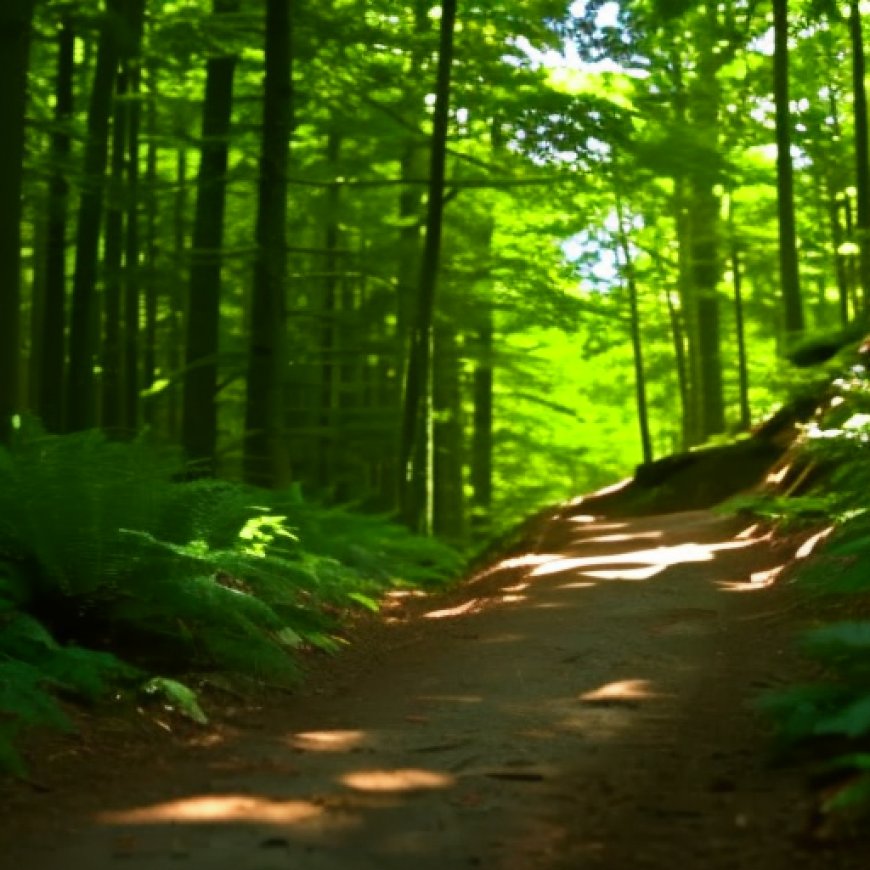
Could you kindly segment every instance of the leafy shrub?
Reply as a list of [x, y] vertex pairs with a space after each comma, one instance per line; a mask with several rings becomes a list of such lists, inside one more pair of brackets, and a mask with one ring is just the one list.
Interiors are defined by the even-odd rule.
[[72, 725], [56, 699], [57, 695], [91, 699], [97, 699], [115, 683], [136, 679], [138, 672], [112, 655], [72, 646], [62, 647], [36, 619], [15, 609], [8, 598], [0, 597], [0, 768], [23, 773], [23, 764], [13, 745], [15, 739], [22, 730], [33, 726], [46, 725], [68, 730]]
[[8, 740], [31, 721], [62, 725], [65, 719], [52, 696], [63, 692], [91, 698], [134, 671], [108, 651], [152, 673], [224, 670], [287, 686], [297, 677], [293, 651], [302, 646], [336, 649], [336, 619], [348, 608], [375, 607], [378, 595], [391, 585], [440, 583], [459, 569], [459, 555], [441, 543], [416, 536], [382, 517], [364, 516], [345, 509], [306, 504], [294, 490], [274, 493], [239, 484], [212, 480], [183, 481], [183, 466], [176, 455], [159, 451], [142, 439], [129, 443], [111, 442], [95, 431], [58, 437], [32, 431], [23, 433], [9, 449], [0, 449], [0, 753], [13, 765]]
[[[814, 463], [825, 470], [815, 487], [798, 498], [766, 496], [753, 507], [763, 515], [789, 523], [804, 517], [834, 522], [837, 526], [822, 554], [807, 562], [796, 577], [804, 589], [820, 595], [867, 594], [870, 590], [870, 516], [865, 497], [870, 488], [870, 387], [863, 366], [854, 366], [846, 376], [835, 379], [829, 407], [807, 428], [801, 449], [801, 461]], [[858, 619], [831, 623], [806, 633], [802, 640], [804, 652], [824, 666], [827, 678], [814, 684], [793, 687], [766, 696], [761, 702], [777, 723], [779, 738], [788, 746], [803, 744], [814, 746], [824, 760], [825, 769], [836, 774], [842, 783], [825, 801], [823, 809], [828, 812], [870, 812], [870, 755], [866, 750], [870, 742], [870, 622]]]
[[870, 621], [843, 621], [810, 631], [803, 639], [805, 652], [827, 665], [828, 679], [824, 682], [794, 687], [764, 696], [762, 706], [777, 722], [779, 739], [787, 746], [815, 742], [827, 760], [823, 769], [837, 773], [843, 784], [826, 799], [823, 805], [825, 811], [870, 811], [870, 754], [863, 750], [870, 740]]

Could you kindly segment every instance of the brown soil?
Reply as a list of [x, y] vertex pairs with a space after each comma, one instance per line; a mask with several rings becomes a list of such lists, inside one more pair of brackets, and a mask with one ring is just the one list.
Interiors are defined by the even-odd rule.
[[179, 722], [156, 715], [105, 720], [76, 737], [40, 742], [31, 784], [0, 791], [4, 821], [0, 835], [0, 868], [199, 868], [240, 870], [370, 868], [536, 868], [764, 868], [867, 868], [870, 844], [831, 838], [814, 820], [812, 793], [800, 768], [770, 766], [765, 725], [750, 707], [759, 692], [801, 677], [805, 667], [792, 652], [792, 635], [812, 618], [789, 582], [768, 583], [770, 570], [790, 560], [797, 542], [739, 533], [747, 523], [699, 511], [627, 520], [594, 520], [574, 512], [540, 525], [528, 553], [498, 564], [447, 596], [391, 598], [380, 621], [359, 627], [357, 642], [342, 656], [318, 666], [304, 693], [224, 706], [219, 723], [203, 730], [185, 726], [168, 741], [163, 729], [179, 730]]

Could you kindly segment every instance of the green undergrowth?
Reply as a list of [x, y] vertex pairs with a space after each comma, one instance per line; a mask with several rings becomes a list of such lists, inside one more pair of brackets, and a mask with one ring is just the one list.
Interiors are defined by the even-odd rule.
[[14, 747], [19, 735], [35, 726], [71, 727], [59, 701], [95, 701], [118, 691], [152, 694], [193, 719], [204, 717], [189, 689], [173, 677], [218, 671], [283, 687], [298, 679], [298, 651], [309, 648], [333, 651], [339, 647], [341, 618], [355, 608], [377, 609], [379, 596], [393, 587], [434, 587], [459, 574], [460, 555], [442, 543], [414, 535], [385, 518], [305, 502], [296, 490], [271, 492], [235, 483], [205, 479], [185, 481], [178, 455], [162, 452], [143, 440], [115, 443], [94, 432], [57, 437], [27, 430], [7, 449], [0, 448], [0, 768], [21, 771], [21, 760]]
[[766, 494], [731, 504], [790, 527], [801, 526], [834, 527], [822, 551], [803, 562], [794, 579], [807, 595], [835, 604], [849, 618], [823, 624], [804, 635], [800, 640], [803, 653], [819, 663], [823, 676], [814, 683], [794, 686], [766, 695], [760, 703], [776, 724], [780, 746], [788, 751], [800, 749], [815, 759], [827, 781], [835, 783], [825, 793], [822, 806], [824, 812], [862, 816], [870, 814], [870, 568], [870, 512], [866, 494], [870, 491], [870, 380], [863, 365], [855, 365], [833, 383], [815, 420], [809, 424], [793, 461], [809, 483], [798, 495]]

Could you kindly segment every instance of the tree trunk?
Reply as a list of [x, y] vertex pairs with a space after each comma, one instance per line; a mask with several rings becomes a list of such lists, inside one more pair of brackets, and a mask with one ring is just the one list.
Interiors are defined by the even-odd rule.
[[870, 158], [868, 136], [867, 100], [865, 80], [866, 74], [862, 19], [859, 0], [851, 0], [849, 10], [849, 26], [852, 51], [852, 71], [857, 203], [857, 238], [860, 251], [858, 272], [862, 295], [862, 304], [865, 317], [870, 313]]
[[[404, 141], [399, 163], [402, 182], [399, 198], [400, 227], [398, 235], [396, 282], [396, 323], [391, 402], [401, 408], [403, 401], [403, 393], [407, 380], [407, 367], [415, 321], [422, 242], [424, 188], [413, 181], [425, 177], [427, 170], [427, 148], [415, 131], [411, 132]], [[407, 81], [414, 84], [405, 90], [401, 110], [415, 128], [422, 123], [423, 94], [418, 84], [424, 75], [424, 63], [428, 55], [426, 41], [432, 26], [432, 19], [428, 16], [430, 5], [424, 0], [413, 0], [414, 40], [411, 48], [406, 77]], [[405, 471], [392, 456], [385, 466], [383, 486], [386, 501], [394, 507], [400, 505], [405, 495], [402, 481]]]
[[69, 185], [67, 178], [71, 153], [71, 124], [74, 107], [74, 59], [75, 35], [70, 17], [64, 15], [57, 36], [57, 60], [55, 84], [54, 128], [51, 135], [50, 148], [51, 175], [48, 188], [45, 282], [41, 328], [38, 395], [37, 408], [44, 425], [50, 432], [60, 432], [63, 426], [63, 403], [66, 290], [66, 256]]
[[696, 310], [691, 271], [691, 230], [687, 206], [687, 192], [688, 184], [685, 177], [679, 176], [675, 178], [674, 198], [674, 224], [678, 247], [678, 264], [677, 291], [680, 303], [680, 312], [676, 310], [672, 300], [668, 298], [679, 378], [682, 391], [682, 448], [687, 449], [703, 440], [701, 433], [699, 405], [696, 381], [695, 360], [697, 341]]
[[[128, 61], [128, 89], [130, 101], [127, 117], [125, 192], [126, 196], [124, 251], [125, 265], [122, 275], [124, 294], [124, 371], [123, 394], [124, 426], [128, 433], [137, 432], [140, 421], [140, 283], [139, 180], [139, 142], [141, 119], [140, 90], [141, 74], [138, 56]], [[136, 42], [136, 56], [141, 48], [141, 18], [137, 21]], [[143, 0], [138, 0], [140, 8]]]
[[846, 327], [849, 321], [848, 301], [849, 297], [849, 276], [847, 258], [841, 251], [844, 240], [843, 227], [840, 218], [840, 205], [836, 192], [828, 188], [828, 205], [831, 240], [833, 248], [834, 265], [838, 292], [839, 310], [841, 326]]
[[[171, 378], [181, 371], [185, 354], [184, 328], [186, 307], [185, 292], [187, 288], [183, 268], [187, 246], [187, 231], [186, 220], [188, 213], [189, 190], [188, 181], [188, 154], [186, 146], [182, 143], [177, 147], [175, 176], [176, 188], [173, 198], [172, 219], [172, 255], [177, 266], [170, 285], [169, 324], [168, 328], [170, 345], [166, 361]], [[174, 386], [169, 391], [168, 428], [171, 433], [178, 433], [178, 439], [183, 445], [182, 424], [183, 383], [181, 390]]]
[[282, 440], [283, 418], [283, 375], [286, 362], [286, 314], [285, 309], [288, 151], [291, 133], [292, 79], [291, 29], [293, 6], [291, 0], [267, 0], [266, 13], [265, 71], [262, 136], [256, 234], [257, 252], [251, 306], [251, 328], [247, 370], [246, 435], [244, 456], [245, 478], [250, 483], [268, 486], [280, 486], [289, 482], [289, 463]]
[[630, 331], [634, 365], [636, 405], [643, 463], [648, 465], [653, 459], [653, 453], [649, 422], [645, 372], [639, 308], [639, 296], [629, 238], [625, 226], [622, 198], [619, 190], [620, 180], [617, 174], [619, 170], [614, 157], [614, 189], [616, 213], [618, 249], [622, 259], [623, 278], [628, 291], [630, 307]]
[[[689, 398], [688, 393], [688, 380], [684, 328], [680, 312], [675, 305], [672, 293], [669, 288], [665, 293], [665, 299], [671, 333], [678, 390], [680, 401], [681, 417], [684, 421], [688, 415]], [[685, 448], [685, 428], [683, 426], [679, 443]], [[667, 286], [665, 278], [662, 283]]]
[[102, 381], [101, 427], [116, 436], [124, 430], [123, 386], [124, 359], [122, 349], [122, 285], [124, 218], [122, 203], [125, 197], [125, 150], [129, 120], [128, 77], [126, 71], [118, 74], [114, 115], [112, 127], [110, 169], [104, 240], [103, 267], [103, 306]]
[[706, 146], [694, 155], [688, 172], [689, 272], [692, 300], [691, 330], [689, 335], [692, 369], [691, 394], [695, 417], [694, 443], [702, 442], [725, 429], [718, 286], [720, 278], [719, 225], [720, 198], [716, 192], [720, 179], [718, 140], [720, 93], [717, 77], [720, 61], [717, 51], [719, 34], [718, 5], [708, 1], [700, 41], [698, 71], [691, 93], [690, 108], [695, 137]]
[[5, 0], [0, 6], [0, 117], [4, 131], [0, 137], [0, 443], [7, 441], [12, 433], [13, 417], [20, 412], [21, 349], [20, 344], [22, 182], [25, 145], [25, 119], [27, 100], [27, 81], [33, 12], [33, 0]]
[[480, 251], [485, 263], [485, 272], [482, 282], [488, 295], [483, 301], [479, 324], [476, 329], [472, 394], [473, 407], [470, 476], [472, 491], [472, 522], [474, 532], [485, 536], [490, 528], [493, 496], [494, 348], [494, 315], [491, 298], [492, 280], [490, 264], [495, 223], [490, 217], [481, 228]]
[[804, 324], [798, 265], [793, 182], [793, 167], [791, 153], [791, 119], [789, 101], [788, 14], [788, 0], [773, 0], [774, 16], [774, 97], [776, 109], [777, 178], [780, 273], [781, 289], [784, 308], [784, 325], [787, 339], [803, 332]]
[[451, 322], [441, 322], [434, 327], [433, 344], [434, 357], [439, 361], [433, 372], [433, 532], [440, 537], [458, 543], [463, 540], [465, 533], [465, 519], [463, 481], [464, 466], [462, 404], [459, 349], [455, 328]]
[[471, 478], [473, 492], [474, 520], [475, 530], [486, 531], [490, 524], [493, 494], [493, 431], [494, 409], [493, 405], [494, 371], [493, 359], [494, 343], [493, 312], [489, 307], [484, 314], [484, 322], [477, 332], [477, 359], [475, 364], [473, 380], [473, 420]]
[[748, 431], [751, 424], [751, 411], [749, 399], [748, 357], [747, 353], [742, 286], [742, 266], [739, 249], [736, 241], [732, 239], [731, 265], [733, 278], [735, 323], [738, 353], [738, 370], [740, 425], [742, 430]]
[[[147, 83], [148, 93], [146, 121], [147, 125], [147, 147], [145, 161], [144, 222], [145, 233], [143, 274], [145, 321], [142, 382], [147, 388], [153, 387], [158, 371], [158, 293], [159, 203], [157, 188], [159, 181], [159, 126], [157, 108], [159, 93], [159, 79], [156, 64], [149, 64], [147, 71]], [[144, 422], [152, 428], [156, 421], [157, 400], [152, 395], [143, 407]], [[170, 330], [165, 343], [171, 355], [179, 340], [179, 336]], [[177, 300], [168, 292], [169, 308], [168, 322], [173, 325]], [[173, 405], [173, 390], [164, 394], [164, 400]], [[175, 429], [167, 426], [168, 440], [175, 440]], [[176, 368], [167, 364], [168, 371], [174, 372]]]
[[119, 22], [121, 11], [121, 0], [106, 0], [106, 11], [102, 22], [95, 69], [89, 103], [82, 184], [77, 220], [76, 251], [70, 324], [70, 343], [66, 418], [66, 428], [71, 431], [92, 428], [96, 420], [94, 360], [97, 351], [98, 317], [96, 288], [98, 251], [103, 212], [103, 197], [108, 150], [109, 123], [119, 58]]
[[[333, 182], [326, 191], [324, 245], [324, 266], [323, 293], [320, 313], [322, 318], [320, 341], [321, 364], [320, 368], [319, 429], [317, 483], [322, 490], [328, 488], [334, 477], [334, 454], [339, 438], [336, 428], [336, 407], [337, 399], [336, 380], [337, 360], [336, 351], [338, 304], [337, 292], [338, 282], [338, 260], [337, 253], [340, 235], [339, 223], [340, 185]], [[332, 178], [336, 177], [339, 171], [338, 164], [341, 147], [341, 135], [335, 130], [329, 130], [326, 146], [326, 161]]]
[[402, 434], [399, 454], [402, 477], [402, 516], [412, 529], [429, 530], [431, 513], [429, 477], [430, 451], [426, 449], [431, 407], [431, 376], [432, 330], [440, 259], [443, 222], [445, 171], [456, 5], [456, 0], [444, 0], [441, 11], [438, 69], [431, 146], [425, 243], [422, 259], [417, 309], [406, 378]]
[[[202, 118], [200, 156], [192, 242], [190, 254], [190, 272], [186, 320], [185, 363], [182, 406], [182, 444], [187, 459], [195, 465], [198, 473], [214, 473], [217, 438], [217, 398], [222, 255], [226, 198], [226, 179], [233, 99], [234, 74], [237, 61], [235, 56], [212, 57], [207, 61], [205, 93]], [[238, 12], [239, 0], [214, 0], [213, 15], [229, 15]]]

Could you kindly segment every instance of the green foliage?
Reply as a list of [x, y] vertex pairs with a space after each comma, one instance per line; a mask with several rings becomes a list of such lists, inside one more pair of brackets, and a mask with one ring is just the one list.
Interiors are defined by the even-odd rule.
[[[801, 461], [814, 464], [825, 472], [810, 492], [797, 498], [767, 497], [754, 505], [755, 511], [775, 519], [793, 522], [802, 516], [837, 525], [822, 554], [808, 561], [796, 577], [802, 588], [822, 595], [870, 594], [870, 516], [866, 508], [866, 494], [870, 479], [870, 390], [863, 366], [854, 366], [844, 376], [834, 379], [831, 398], [805, 433]], [[826, 812], [870, 811], [870, 766], [866, 753], [850, 751], [865, 746], [870, 738], [870, 620], [845, 620], [816, 628], [802, 637], [802, 650], [825, 667], [826, 680], [813, 685], [795, 687], [767, 696], [761, 704], [776, 720], [780, 738], [788, 745], [808, 742], [819, 746], [823, 756], [833, 756], [826, 766], [843, 774], [847, 779], [822, 806]]]
[[34, 727], [47, 726], [68, 730], [72, 725], [57, 700], [58, 695], [95, 700], [117, 683], [131, 680], [137, 676], [137, 671], [110, 654], [85, 649], [75, 646], [61, 646], [38, 620], [15, 609], [10, 601], [0, 599], [0, 682], [0, 769], [23, 773], [23, 763], [12, 744], [21, 731]]
[[841, 774], [845, 773], [849, 777], [844, 784], [825, 800], [823, 807], [826, 812], [861, 811], [870, 806], [870, 753], [862, 752], [840, 756], [828, 765], [828, 769]]
[[147, 696], [159, 699], [169, 711], [175, 711], [199, 724], [207, 724], [208, 718], [200, 706], [196, 694], [189, 688], [180, 682], [163, 677], [153, 677], [143, 685], [142, 692]]
[[835, 754], [825, 765], [826, 769], [836, 770], [849, 776], [846, 784], [823, 804], [824, 811], [870, 811], [870, 755], [849, 750], [865, 746], [870, 738], [870, 621], [833, 623], [810, 632], [804, 638], [804, 651], [826, 665], [828, 676], [827, 681], [803, 686], [796, 686], [765, 696], [759, 705], [776, 721], [778, 737], [786, 747], [803, 743], [816, 744], [824, 755]]
[[[350, 608], [376, 609], [380, 592], [395, 585], [441, 583], [459, 569], [459, 555], [438, 542], [419, 538], [382, 518], [305, 504], [294, 491], [273, 493], [215, 480], [177, 481], [184, 469], [174, 456], [157, 451], [142, 439], [129, 443], [115, 443], [94, 432], [59, 437], [26, 430], [10, 449], [0, 449], [0, 717], [0, 753], [17, 766], [10, 742], [23, 726], [36, 723], [64, 726], [66, 719], [53, 697], [59, 693], [96, 700], [112, 685], [134, 678], [139, 673], [112, 653], [151, 671], [224, 670], [279, 684], [290, 684], [298, 675], [293, 653], [302, 646], [337, 649], [337, 616]], [[189, 688], [161, 676], [146, 683], [143, 690], [197, 722], [205, 717]]]
[[837, 499], [834, 494], [819, 494], [797, 497], [787, 497], [764, 493], [752, 493], [737, 496], [727, 501], [720, 509], [724, 512], [747, 512], [764, 519], [777, 521], [782, 529], [794, 529], [816, 524], [828, 518], [835, 510]]

